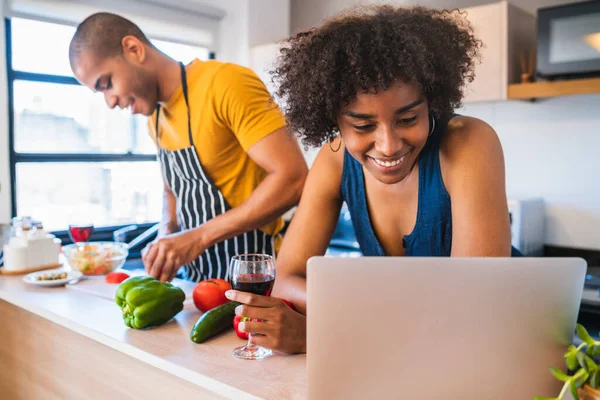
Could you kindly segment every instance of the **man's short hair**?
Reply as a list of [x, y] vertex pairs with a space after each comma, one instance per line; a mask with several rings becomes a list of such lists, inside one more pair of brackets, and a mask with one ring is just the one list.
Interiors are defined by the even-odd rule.
[[101, 59], [112, 57], [122, 54], [122, 38], [129, 35], [137, 38], [144, 43], [150, 44], [149, 40], [136, 24], [127, 19], [115, 14], [105, 12], [101, 12], [89, 16], [79, 24], [71, 41], [69, 51], [69, 57], [72, 68], [74, 66], [79, 56], [85, 51], [91, 50], [95, 55]]

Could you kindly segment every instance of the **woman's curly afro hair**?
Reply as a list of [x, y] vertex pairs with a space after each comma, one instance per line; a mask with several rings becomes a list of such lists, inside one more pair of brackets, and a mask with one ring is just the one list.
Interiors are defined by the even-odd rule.
[[286, 116], [289, 129], [301, 137], [304, 145], [317, 147], [333, 136], [340, 110], [354, 100], [359, 92], [377, 93], [386, 90], [397, 81], [416, 84], [428, 101], [430, 112], [438, 119], [448, 118], [461, 104], [464, 85], [474, 79], [474, 67], [480, 56], [481, 42], [474, 37], [472, 28], [458, 11], [442, 11], [418, 7], [405, 8], [385, 5], [355, 8], [339, 16], [326, 21], [321, 27], [298, 33], [283, 43], [277, 65], [271, 73], [277, 88], [276, 95]]

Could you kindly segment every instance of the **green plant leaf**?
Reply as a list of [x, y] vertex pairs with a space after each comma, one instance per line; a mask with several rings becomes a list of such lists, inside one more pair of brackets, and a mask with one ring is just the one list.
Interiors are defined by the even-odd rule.
[[577, 324], [576, 329], [577, 334], [578, 336], [581, 340], [589, 345], [593, 345], [596, 343], [594, 339], [590, 336], [586, 329], [581, 324]]
[[596, 347], [596, 345], [588, 345], [585, 352], [588, 356], [593, 357], [594, 357], [594, 351]]
[[598, 388], [598, 387], [600, 383], [600, 370], [596, 369], [591, 375], [590, 380], [590, 384], [594, 389]]
[[578, 361], [579, 366], [585, 370], [585, 371], [589, 371], [588, 368], [588, 367], [585, 361], [585, 354], [580, 352], [579, 351], [576, 355], [576, 357]]
[[571, 377], [567, 375], [558, 369], [554, 367], [552, 367], [551, 366], [550, 371], [555, 378], [561, 381], [565, 382], [571, 379]]
[[580, 400], [578, 393], [577, 388], [575, 385], [575, 381], [573, 380], [571, 380], [569, 386], [570, 391], [573, 398], [573, 400]]
[[565, 358], [566, 364], [569, 370], [573, 371], [577, 369], [578, 365], [577, 354], [576, 352], [569, 352], [564, 356]]
[[598, 366], [594, 360], [587, 355], [581, 352], [580, 351], [577, 355], [578, 360], [581, 366], [588, 372], [592, 372], [598, 369]]
[[593, 346], [593, 357], [596, 358], [600, 357], [600, 345], [595, 345], [597, 346]]
[[576, 388], [580, 388], [586, 382], [589, 377], [589, 373], [583, 369], [580, 369], [572, 378], [572, 382], [573, 382]]

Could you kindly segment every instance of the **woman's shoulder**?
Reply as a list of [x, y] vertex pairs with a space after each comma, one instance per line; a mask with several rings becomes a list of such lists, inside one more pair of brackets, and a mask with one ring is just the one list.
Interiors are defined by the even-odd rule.
[[496, 151], [501, 150], [500, 141], [497, 134], [493, 128], [483, 120], [477, 118], [459, 115], [451, 119], [448, 123], [442, 136], [440, 144], [440, 155], [451, 161], [468, 153], [486, 151]]
[[503, 153], [501, 144], [498, 136], [494, 129], [484, 121], [477, 118], [465, 116], [456, 116], [448, 122], [440, 143], [440, 164], [445, 182], [451, 181], [453, 175], [460, 176], [465, 169], [476, 168], [480, 167], [482, 163], [487, 162], [496, 164], [503, 169]]
[[325, 142], [321, 147], [318, 153], [317, 158], [315, 161], [315, 166], [341, 176], [344, 164], [345, 153], [346, 153], [343, 141], [339, 134], [330, 142]]
[[322, 193], [336, 198], [340, 196], [340, 192], [344, 162], [344, 158], [345, 148], [342, 141], [338, 135], [331, 143], [325, 142], [320, 148], [313, 163], [310, 168], [305, 188], [310, 185], [318, 187]]

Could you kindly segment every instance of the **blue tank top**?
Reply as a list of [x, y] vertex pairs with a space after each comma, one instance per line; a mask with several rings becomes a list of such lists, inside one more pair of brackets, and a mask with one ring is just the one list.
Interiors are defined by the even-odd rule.
[[[452, 224], [451, 199], [445, 187], [441, 172], [439, 157], [440, 140], [447, 124], [436, 123], [436, 128], [427, 141], [419, 156], [418, 208], [414, 231], [402, 238], [406, 256], [431, 256], [435, 257], [450, 256], [452, 244]], [[344, 161], [341, 186], [341, 194], [348, 207], [355, 232], [356, 239], [364, 256], [385, 256], [384, 251], [373, 230], [367, 205], [362, 165], [350, 155], [346, 149], [344, 156]], [[519, 252], [513, 248], [511, 256], [520, 256]]]

